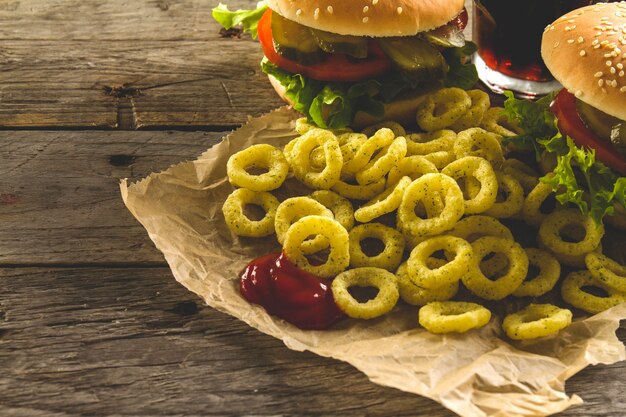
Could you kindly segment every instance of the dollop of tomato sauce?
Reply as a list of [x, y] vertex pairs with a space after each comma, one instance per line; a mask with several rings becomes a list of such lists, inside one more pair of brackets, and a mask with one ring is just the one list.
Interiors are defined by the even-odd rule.
[[288, 260], [283, 253], [272, 253], [253, 260], [240, 272], [240, 292], [247, 301], [263, 306], [268, 313], [289, 322], [302, 329], [313, 330], [324, 330], [346, 316], [335, 304], [329, 282], [317, 276], [300, 269]]

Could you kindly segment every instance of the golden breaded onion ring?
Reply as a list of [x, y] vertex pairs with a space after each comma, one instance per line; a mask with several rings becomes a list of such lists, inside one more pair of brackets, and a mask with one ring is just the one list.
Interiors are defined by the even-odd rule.
[[462, 333], [472, 329], [482, 327], [488, 323], [491, 318], [491, 312], [486, 308], [476, 303], [455, 301], [435, 301], [427, 304], [420, 308], [418, 315], [419, 323], [427, 330], [432, 333], [446, 333], [455, 332]]
[[459, 119], [450, 126], [451, 129], [457, 132], [479, 125], [490, 106], [490, 99], [488, 94], [481, 90], [476, 89], [472, 90], [468, 90], [467, 93], [471, 100], [471, 106]]
[[[556, 255], [575, 256], [583, 256], [597, 248], [604, 233], [604, 226], [596, 226], [592, 218], [583, 214], [578, 209], [563, 209], [551, 213], [547, 215], [540, 225], [538, 233], [538, 241]], [[578, 241], [574, 242], [565, 241], [561, 234], [563, 231], [573, 226], [581, 226], [585, 232], [585, 236]]]
[[349, 200], [334, 192], [329, 190], [317, 190], [310, 194], [309, 197], [322, 204], [333, 213], [335, 219], [348, 231], [354, 226], [354, 210], [352, 204]]
[[[498, 196], [493, 206], [483, 213], [499, 218], [508, 218], [513, 217], [522, 211], [524, 200], [524, 191], [520, 184], [513, 176], [506, 174], [501, 171], [496, 171], [496, 176], [498, 183]], [[504, 194], [504, 199], [500, 201], [499, 196]]]
[[555, 334], [570, 325], [572, 320], [572, 312], [567, 309], [561, 308], [551, 304], [531, 304], [518, 312], [507, 315], [503, 321], [502, 326], [509, 338], [516, 340], [525, 340], [548, 336]]
[[[395, 273], [398, 280], [400, 298], [409, 304], [421, 306], [434, 301], [447, 301], [456, 295], [459, 289], [459, 280], [455, 281], [451, 284], [431, 289], [419, 287], [410, 279], [407, 262], [403, 262], [397, 269]], [[444, 265], [447, 261], [437, 258], [429, 258], [427, 262], [428, 267], [434, 269]]]
[[[333, 212], [325, 207], [324, 205], [309, 197], [301, 196], [288, 198], [279, 204], [276, 210], [274, 225], [278, 242], [283, 244], [286, 233], [290, 226], [298, 220], [306, 216], [313, 215], [321, 215], [326, 217], [333, 218]], [[312, 241], [317, 243], [312, 245], [320, 250], [326, 246], [324, 238], [317, 238]]]
[[[351, 267], [373, 267], [382, 268], [391, 271], [395, 270], [401, 262], [404, 253], [405, 243], [403, 235], [395, 229], [379, 223], [369, 223], [356, 226], [349, 232], [350, 264]], [[379, 240], [384, 245], [384, 249], [380, 253], [371, 256], [366, 254], [362, 247], [362, 241], [369, 238]]]
[[479, 184], [478, 192], [474, 194], [471, 198], [464, 201], [464, 214], [476, 214], [484, 212], [490, 209], [495, 204], [498, 191], [498, 180], [494, 171], [490, 163], [483, 158], [472, 156], [467, 156], [457, 159], [442, 169], [441, 173], [451, 177], [458, 181], [462, 178], [468, 179], [473, 178], [477, 180]]
[[[227, 198], [222, 207], [222, 211], [228, 228], [235, 234], [239, 236], [254, 237], [268, 236], [274, 233], [274, 223], [277, 209], [279, 205], [279, 201], [270, 192], [254, 191], [244, 188], [240, 188], [233, 191]], [[245, 205], [255, 205], [261, 207], [265, 212], [264, 218], [258, 220], [252, 220], [244, 214]]]
[[453, 87], [449, 88], [443, 88], [433, 92], [428, 95], [417, 108], [416, 119], [418, 125], [422, 130], [429, 131], [439, 130], [449, 127], [462, 117], [471, 107], [472, 101], [466, 91], [460, 88]]
[[393, 167], [389, 172], [387, 176], [387, 184], [396, 184], [402, 177], [407, 176], [414, 180], [427, 173], [437, 173], [438, 171], [436, 166], [422, 155], [412, 155], [414, 156], [409, 156], [402, 159], [397, 166]]
[[[446, 285], [450, 285], [457, 281], [464, 276], [476, 269], [474, 255], [471, 244], [460, 238], [447, 235], [442, 235], [429, 238], [413, 248], [407, 261], [407, 268], [411, 281], [417, 286], [430, 289], [434, 289]], [[430, 268], [429, 260], [436, 252], [442, 250], [455, 256], [443, 265], [434, 269]]]
[[[464, 201], [462, 192], [454, 179], [444, 174], [431, 173], [426, 174], [414, 181], [406, 188], [404, 197], [397, 211], [398, 225], [404, 233], [416, 238], [422, 238], [437, 235], [453, 228], [455, 224], [464, 214]], [[415, 210], [419, 202], [423, 200], [432, 200], [443, 198], [445, 204], [442, 211], [437, 216], [424, 219], [417, 216]]]
[[387, 128], [381, 128], [365, 141], [359, 147], [351, 160], [346, 162], [342, 169], [343, 175], [355, 175], [365, 167], [371, 160], [375, 153], [391, 145], [395, 138], [394, 132]]
[[516, 122], [509, 119], [504, 113], [504, 108], [500, 107], [491, 107], [484, 114], [479, 127], [480, 127], [488, 131], [504, 137], [509, 137], [516, 136], [523, 133], [523, 130], [518, 126]]
[[[595, 279], [589, 271], [584, 270], [571, 272], [566, 276], [561, 285], [561, 294], [564, 301], [577, 308], [592, 314], [596, 314], [622, 303], [626, 302], [626, 294], [615, 290], [609, 287], [604, 283]], [[584, 290], [589, 287], [590, 288], [596, 287], [604, 290], [609, 295], [606, 297], [595, 295]]]
[[465, 217], [458, 221], [452, 230], [447, 233], [449, 234], [464, 239], [471, 243], [480, 237], [487, 236], [494, 236], [512, 240], [514, 240], [513, 235], [509, 229], [497, 219], [493, 217], [484, 215], [473, 215]]
[[474, 127], [459, 132], [453, 147], [456, 158], [460, 158], [464, 156], [478, 156], [488, 160], [493, 165], [494, 169], [499, 169], [502, 165], [504, 161], [503, 152], [500, 141], [500, 136], [480, 128]]
[[[394, 274], [382, 268], [368, 267], [361, 267], [348, 270], [343, 272], [336, 276], [331, 285], [334, 300], [338, 307], [349, 317], [363, 319], [371, 319], [385, 314], [393, 309], [399, 298], [397, 279]], [[374, 287], [378, 289], [378, 293], [374, 298], [362, 303], [357, 300], [350, 294], [349, 289], [354, 286], [363, 287]]]
[[380, 194], [357, 209], [354, 213], [354, 218], [361, 223], [366, 223], [385, 214], [390, 213], [397, 209], [401, 203], [403, 197], [407, 187], [413, 181], [408, 177], [404, 177], [393, 186], [387, 189]]
[[416, 133], [407, 134], [406, 138], [407, 144], [407, 155], [424, 155], [440, 151], [451, 151], [457, 134], [453, 131], [448, 129], [442, 129], [428, 132]]
[[390, 145], [384, 148], [354, 175], [357, 181], [360, 185], [367, 185], [377, 182], [380, 178], [384, 178], [391, 169], [399, 164], [406, 154], [406, 141], [404, 137], [396, 137]]
[[500, 300], [511, 294], [520, 286], [527, 274], [529, 263], [528, 257], [525, 251], [517, 242], [507, 239], [491, 236], [486, 236], [478, 239], [471, 244], [476, 262], [479, 262], [486, 256], [491, 253], [501, 253], [505, 254], [509, 262], [509, 269], [504, 275], [493, 280], [487, 277], [479, 267], [475, 268], [461, 278], [464, 285], [474, 294], [482, 298], [490, 300]]
[[[302, 218], [290, 226], [285, 236], [283, 247], [283, 251], [288, 259], [297, 266], [302, 269], [313, 274], [326, 278], [333, 277], [346, 269], [349, 265], [349, 239], [348, 232], [343, 228], [339, 222], [331, 218], [317, 215], [310, 215]], [[320, 264], [311, 264], [308, 260], [305, 255], [311, 253], [305, 253], [302, 248], [302, 243], [306, 241], [311, 235], [321, 235], [329, 242], [330, 250], [326, 261]]]
[[[269, 144], [257, 144], [249, 147], [230, 156], [227, 163], [227, 175], [230, 183], [238, 187], [245, 188], [255, 191], [271, 191], [281, 186], [287, 176], [289, 170], [289, 166], [281, 150]], [[262, 168], [268, 171], [260, 174], [251, 174], [247, 170], [251, 168]]]
[[626, 267], [611, 259], [601, 253], [591, 252], [585, 256], [585, 262], [589, 271], [596, 280], [605, 284], [609, 287], [621, 292], [626, 293]]
[[520, 285], [512, 294], [517, 297], [531, 296], [532, 297], [538, 297], [545, 294], [555, 286], [560, 276], [561, 270], [561, 266], [557, 259], [552, 255], [549, 252], [534, 248], [524, 248], [529, 260], [529, 264], [538, 268], [539, 272], [535, 277], [529, 280], [525, 279]]
[[353, 200], [369, 200], [375, 197], [384, 191], [386, 183], [384, 176], [374, 183], [366, 185], [354, 184], [349, 183], [340, 179], [332, 188], [332, 191], [346, 198]]
[[[299, 138], [289, 153], [295, 177], [309, 187], [317, 189], [329, 189], [340, 179], [341, 171], [343, 164], [343, 157], [336, 136], [327, 130], [319, 129], [311, 129]], [[325, 162], [322, 171], [316, 171], [311, 162], [312, 159], [311, 155], [315, 148], [320, 146], [324, 149]]]

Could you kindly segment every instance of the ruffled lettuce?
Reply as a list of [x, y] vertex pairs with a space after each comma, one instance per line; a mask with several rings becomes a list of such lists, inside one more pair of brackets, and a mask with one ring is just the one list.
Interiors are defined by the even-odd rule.
[[230, 29], [236, 26], [241, 25], [244, 32], [250, 33], [253, 38], [257, 39], [257, 28], [259, 20], [267, 8], [267, 6], [263, 0], [257, 4], [257, 8], [253, 10], [244, 10], [240, 9], [235, 11], [230, 11], [227, 5], [220, 3], [216, 7], [212, 9], [212, 17], [221, 25], [226, 29]]
[[556, 158], [556, 166], [552, 175], [546, 175], [539, 180], [550, 185], [556, 194], [556, 199], [562, 204], [572, 204], [579, 208], [581, 212], [590, 216], [597, 224], [601, 224], [603, 217], [614, 212], [614, 205], [620, 205], [626, 209], [626, 177], [619, 175], [595, 158], [595, 150], [576, 146], [571, 138], [563, 135], [558, 130], [555, 116], [548, 107], [554, 96], [550, 95], [536, 101], [520, 100], [515, 98], [512, 92], [507, 91], [504, 106], [507, 117], [518, 121], [525, 134], [506, 139], [506, 142], [522, 149], [534, 150], [538, 160], [544, 151], [554, 154]]

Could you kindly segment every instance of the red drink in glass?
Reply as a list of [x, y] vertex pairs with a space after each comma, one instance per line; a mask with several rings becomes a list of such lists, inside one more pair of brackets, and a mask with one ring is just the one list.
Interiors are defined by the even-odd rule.
[[548, 93], [559, 87], [543, 63], [540, 52], [542, 35], [545, 28], [556, 19], [570, 11], [597, 2], [588, 0], [474, 0], [473, 38], [479, 48], [475, 61], [481, 79], [494, 91], [501, 92], [506, 89], [512, 89], [519, 96], [530, 98]]

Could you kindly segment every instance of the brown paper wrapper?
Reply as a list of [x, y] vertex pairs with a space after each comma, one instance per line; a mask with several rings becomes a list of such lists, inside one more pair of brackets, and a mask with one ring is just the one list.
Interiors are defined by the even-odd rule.
[[269, 143], [282, 146], [295, 136], [294, 122], [298, 115], [286, 107], [252, 120], [195, 160], [177, 165], [130, 185], [124, 179], [121, 184], [123, 200], [130, 211], [145, 228], [157, 248], [162, 251], [176, 279], [212, 307], [236, 317], [262, 332], [282, 340], [288, 348], [300, 351], [308, 350], [319, 355], [348, 362], [367, 375], [372, 382], [431, 398], [463, 417], [547, 416], [583, 402], [577, 395], [567, 396], [564, 381], [588, 365], [611, 364], [625, 359], [625, 348], [615, 335], [621, 319], [626, 318], [626, 305], [621, 305], [589, 318], [577, 320], [555, 337], [514, 345], [502, 338], [499, 319], [495, 316], [485, 328], [462, 334], [437, 335], [428, 333], [417, 325], [416, 307], [399, 306], [390, 315], [369, 321], [345, 320], [325, 331], [304, 331], [267, 314], [262, 307], [250, 304], [241, 297], [238, 290], [238, 274], [251, 259], [279, 249], [274, 238], [238, 239], [226, 228], [221, 211], [222, 202], [233, 189], [226, 178], [226, 163], [230, 155], [255, 143]]

